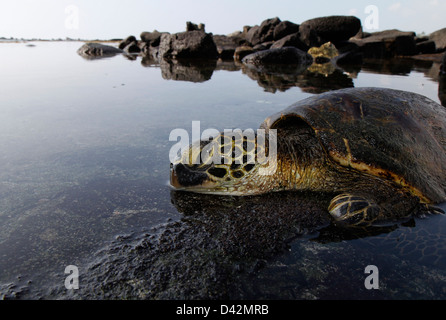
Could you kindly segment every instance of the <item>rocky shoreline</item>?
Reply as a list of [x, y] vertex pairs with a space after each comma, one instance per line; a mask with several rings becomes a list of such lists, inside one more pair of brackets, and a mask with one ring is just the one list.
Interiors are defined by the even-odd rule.
[[151, 32], [143, 31], [138, 38], [133, 35], [121, 40], [116, 40], [117, 46], [110, 43], [88, 42], [78, 49], [78, 54], [88, 60], [121, 55], [133, 60], [141, 56], [141, 62], [144, 67], [155, 66], [160, 67], [163, 78], [183, 81], [202, 82], [210, 79], [214, 70], [224, 69], [234, 71], [241, 70], [269, 92], [282, 91], [296, 85], [307, 91], [315, 93], [353, 86], [352, 80], [344, 74], [355, 74], [366, 66], [373, 69], [399, 69], [403, 64], [414, 65], [430, 63], [436, 63], [434, 79], [439, 82], [439, 97], [443, 105], [446, 105], [446, 28], [434, 32], [427, 36], [419, 36], [415, 33], [393, 29], [370, 33], [364, 32], [359, 18], [352, 16], [328, 16], [311, 19], [298, 24], [288, 21], [282, 21], [278, 17], [265, 20], [259, 25], [251, 26], [244, 26], [242, 31], [237, 31], [227, 35], [215, 35], [205, 32], [205, 24], [186, 23], [186, 31], [172, 34], [155, 30]]
[[[203, 24], [186, 23], [186, 31], [172, 34], [155, 30], [151, 32], [143, 31], [138, 39], [132, 35], [120, 41], [118, 48], [105, 45], [98, 50], [98, 44], [87, 43], [78, 51], [83, 57], [94, 58], [112, 54], [121, 53], [141, 56], [156, 61], [178, 59], [214, 59], [242, 61], [244, 57], [262, 51], [275, 50], [274, 58], [268, 52], [269, 60], [263, 64], [295, 63], [300, 64], [297, 55], [284, 57], [281, 53], [289, 51], [288, 47], [295, 48], [303, 52], [300, 56], [304, 56], [310, 48], [319, 47], [328, 42], [332, 43], [338, 52], [337, 63], [344, 64], [361, 63], [362, 59], [373, 58], [417, 57], [421, 55], [426, 59], [438, 59], [446, 49], [446, 28], [434, 32], [427, 36], [419, 36], [414, 32], [407, 32], [394, 29], [371, 33], [364, 32], [359, 18], [352, 16], [329, 16], [310, 19], [299, 24], [289, 21], [282, 21], [277, 17], [265, 20], [260, 25], [250, 26], [244, 26], [242, 31], [237, 31], [227, 35], [215, 35], [206, 32]], [[245, 63], [253, 60], [251, 56]]]

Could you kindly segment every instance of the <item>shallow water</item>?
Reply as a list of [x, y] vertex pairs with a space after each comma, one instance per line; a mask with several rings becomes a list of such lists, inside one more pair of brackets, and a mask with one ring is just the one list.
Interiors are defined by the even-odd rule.
[[[270, 215], [269, 204], [258, 199], [209, 201], [214, 205], [206, 207], [202, 203], [207, 199], [173, 194], [168, 186], [170, 149], [174, 143], [168, 140], [172, 129], [181, 128], [191, 132], [192, 121], [199, 120], [202, 129], [257, 128], [265, 117], [315, 93], [346, 87], [378, 86], [417, 92], [439, 102], [444, 94], [439, 90], [438, 63], [407, 61], [367, 62], [360, 70], [336, 71], [328, 75], [315, 73], [263, 75], [229, 62], [203, 65], [155, 65], [148, 61], [121, 56], [97, 60], [85, 60], [76, 53], [82, 42], [35, 42], [32, 48], [23, 43], [1, 43], [0, 91], [0, 294], [5, 298], [235, 298], [313, 299], [318, 298], [372, 299], [377, 298], [446, 299], [445, 219], [441, 216], [413, 220], [393, 230], [355, 239], [351, 235], [335, 237], [328, 231], [302, 226], [296, 217], [271, 215], [270, 229], [259, 219]], [[376, 265], [380, 272], [380, 289], [368, 290], [364, 287], [366, 265]], [[66, 290], [64, 269], [69, 265], [76, 265], [80, 271], [79, 290]], [[262, 203], [254, 215], [239, 211], [253, 206]], [[186, 268], [193, 271], [188, 280], [178, 275]], [[180, 205], [182, 196], [186, 198], [188, 209]], [[174, 279], [167, 286], [165, 277]], [[224, 218], [226, 210], [232, 219]]]

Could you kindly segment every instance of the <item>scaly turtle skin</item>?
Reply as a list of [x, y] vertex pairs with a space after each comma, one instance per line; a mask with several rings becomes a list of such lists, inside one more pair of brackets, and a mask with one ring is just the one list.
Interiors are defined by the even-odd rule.
[[[171, 184], [177, 188], [196, 192], [235, 195], [249, 195], [282, 190], [307, 190], [333, 193], [334, 197], [327, 209], [338, 224], [365, 225], [396, 219], [423, 211], [443, 212], [432, 205], [446, 200], [446, 112], [444, 107], [421, 95], [409, 92], [380, 88], [350, 88], [325, 93], [307, 98], [267, 118], [261, 126], [267, 132], [265, 149], [257, 149], [257, 137], [243, 137], [240, 144], [223, 133], [211, 141], [201, 141], [199, 148], [200, 152], [213, 145], [215, 151], [207, 151], [210, 155], [223, 158], [220, 164], [203, 156], [206, 153], [195, 153], [196, 164], [192, 164], [193, 152], [186, 153], [171, 166]], [[277, 157], [267, 163], [259, 163], [259, 152], [269, 153], [274, 150], [271, 138], [277, 132]], [[228, 164], [223, 161], [225, 157], [233, 159]], [[198, 163], [204, 157], [206, 161]]]

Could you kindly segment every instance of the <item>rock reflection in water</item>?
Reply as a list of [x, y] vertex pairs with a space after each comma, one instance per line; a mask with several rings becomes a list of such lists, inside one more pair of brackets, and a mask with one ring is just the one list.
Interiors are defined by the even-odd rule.
[[214, 71], [216, 68], [216, 60], [194, 60], [161, 60], [160, 65], [162, 76], [164, 79], [169, 80], [185, 81], [194, 82], [204, 82], [210, 80]]
[[251, 79], [256, 80], [259, 85], [265, 89], [265, 91], [273, 93], [279, 91], [283, 92], [293, 87], [300, 87], [304, 92], [313, 93], [320, 93], [332, 90], [353, 87], [353, 79], [343, 72], [332, 65], [332, 63], [329, 63], [320, 65], [317, 64], [313, 65], [308, 69], [293, 69], [297, 72], [291, 72], [290, 68], [285, 73], [284, 70], [278, 70], [275, 72], [271, 72], [274, 69], [270, 69], [270, 72], [262, 72], [256, 69], [244, 67], [243, 72], [248, 75]]

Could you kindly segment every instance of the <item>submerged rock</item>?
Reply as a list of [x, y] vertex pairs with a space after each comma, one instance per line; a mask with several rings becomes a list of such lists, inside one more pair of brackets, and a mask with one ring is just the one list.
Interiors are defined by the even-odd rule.
[[124, 53], [124, 51], [118, 48], [111, 46], [98, 43], [87, 43], [82, 46], [77, 51], [79, 55], [86, 59], [96, 59], [115, 56], [115, 55], [119, 54]]
[[284, 47], [282, 48], [278, 48], [265, 50], [254, 53], [249, 55], [242, 59], [242, 62], [249, 65], [259, 66], [269, 64], [276, 64], [299, 65], [307, 65], [311, 64], [313, 60], [311, 56], [307, 53], [301, 50], [294, 47]]

